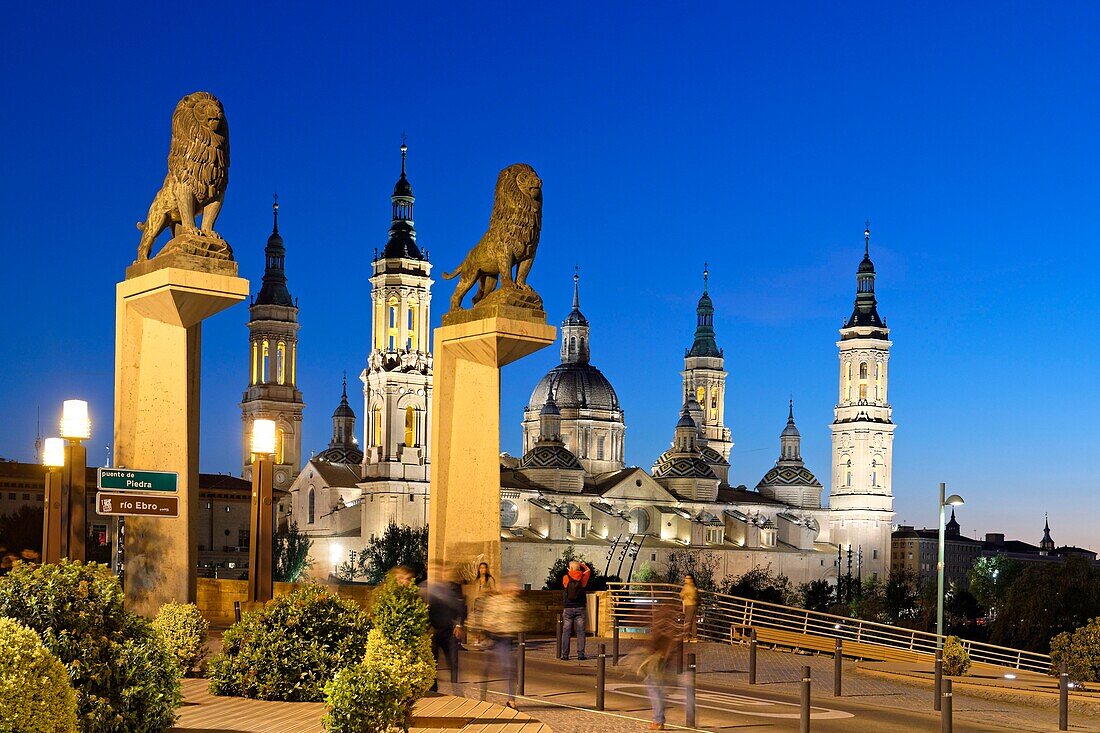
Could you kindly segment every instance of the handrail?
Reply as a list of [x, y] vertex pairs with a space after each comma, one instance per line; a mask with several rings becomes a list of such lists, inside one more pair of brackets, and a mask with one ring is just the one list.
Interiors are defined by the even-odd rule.
[[[923, 655], [934, 655], [939, 637], [934, 633], [762, 601], [706, 591], [698, 591], [702, 616], [697, 622], [697, 631], [701, 637], [724, 642], [733, 641], [736, 630], [746, 628], [773, 629], [807, 636], [846, 639], [862, 644], [900, 650]], [[612, 600], [612, 611], [621, 626], [634, 622], [639, 626], [645, 626], [651, 604], [661, 601], [679, 602], [680, 586], [666, 583], [636, 583], [614, 582], [608, 584]], [[1024, 670], [1048, 673], [1051, 667], [1050, 655], [969, 640], [960, 639], [973, 661]]]

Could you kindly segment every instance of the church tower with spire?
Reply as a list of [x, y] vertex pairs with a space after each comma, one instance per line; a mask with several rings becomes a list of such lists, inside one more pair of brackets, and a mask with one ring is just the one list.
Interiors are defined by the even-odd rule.
[[273, 206], [273, 228], [265, 249], [265, 269], [260, 290], [250, 304], [249, 336], [249, 383], [241, 401], [243, 432], [242, 464], [244, 478], [251, 478], [251, 432], [253, 421], [260, 418], [274, 420], [276, 424], [276, 452], [274, 456], [274, 488], [288, 489], [301, 468], [301, 426], [304, 402], [296, 380], [297, 347], [299, 326], [297, 301], [291, 295], [287, 286], [284, 241], [278, 230], [279, 206], [277, 196]]
[[886, 323], [878, 313], [875, 292], [875, 268], [869, 256], [869, 224], [865, 231], [865, 253], [857, 272], [857, 290], [853, 312], [840, 330], [839, 353], [839, 396], [832, 426], [832, 466], [830, 500], [830, 541], [857, 552], [862, 549], [864, 570], [885, 578], [890, 566], [890, 548], [893, 517], [892, 474], [892, 446], [895, 427], [888, 395], [888, 367], [891, 343]]
[[[699, 412], [693, 415], [706, 446], [718, 452], [724, 460], [728, 462], [733, 443], [730, 430], [725, 424], [725, 394], [727, 373], [724, 367], [724, 352], [717, 346], [713, 324], [714, 305], [708, 291], [709, 269], [704, 266], [703, 291], [697, 306], [697, 323], [693, 345], [685, 352], [685, 366], [682, 375], [685, 400], [690, 394], [698, 404]], [[690, 408], [695, 411], [695, 404]]]
[[[392, 214], [387, 244], [372, 262], [373, 273], [371, 279], [372, 339], [367, 366], [359, 376], [364, 386], [364, 430], [362, 471], [364, 500], [363, 537], [382, 532], [389, 520], [420, 527], [426, 522], [430, 463], [431, 410], [433, 357], [430, 351], [431, 264], [418, 243], [414, 223], [414, 194], [406, 172], [408, 146], [401, 143], [401, 171], [391, 196]], [[395, 511], [381, 511], [392, 504], [400, 504]]]

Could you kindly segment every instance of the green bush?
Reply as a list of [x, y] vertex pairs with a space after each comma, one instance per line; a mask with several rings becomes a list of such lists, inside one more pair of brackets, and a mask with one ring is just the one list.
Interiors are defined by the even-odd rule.
[[971, 660], [968, 652], [958, 636], [946, 636], [943, 647], [943, 674], [950, 676], [965, 676], [968, 672], [971, 665]]
[[1085, 625], [1071, 632], [1063, 632], [1055, 636], [1051, 642], [1052, 667], [1050, 673], [1056, 676], [1060, 673], [1061, 662], [1066, 661], [1070, 679], [1079, 682], [1100, 682], [1100, 617], [1092, 619]]
[[175, 658], [181, 675], [185, 675], [202, 661], [205, 654], [204, 645], [206, 640], [209, 624], [201, 615], [196, 605], [188, 604], [167, 603], [162, 605], [152, 623], [153, 627], [160, 634], [169, 650]]
[[261, 608], [248, 612], [224, 633], [222, 651], [211, 660], [208, 671], [211, 693], [267, 700], [298, 701], [319, 701], [324, 699], [324, 687], [338, 670], [354, 665], [362, 658], [370, 625], [369, 616], [355, 602], [342, 599], [320, 586], [308, 585], [296, 589], [291, 594], [274, 599]]
[[435, 678], [436, 670], [427, 629], [427, 607], [417, 594], [415, 587], [398, 583], [391, 578], [376, 592], [372, 616], [374, 627], [370, 632], [366, 652], [361, 663], [339, 672], [326, 688], [327, 713], [323, 720], [326, 730], [336, 733], [385, 733], [395, 728], [408, 732], [413, 706], [431, 686]]
[[43, 643], [65, 666], [76, 693], [79, 729], [88, 733], [158, 733], [169, 728], [175, 720], [174, 711], [182, 702], [176, 665], [161, 638], [145, 620], [123, 609], [123, 592], [116, 578], [105, 566], [63, 560], [57, 564], [32, 565], [17, 562], [9, 574], [0, 579], [0, 615], [13, 618], [38, 633]]
[[68, 679], [66, 668], [43, 644], [35, 632], [10, 618], [0, 617], [0, 731], [15, 733], [75, 733], [77, 721], [75, 693]]

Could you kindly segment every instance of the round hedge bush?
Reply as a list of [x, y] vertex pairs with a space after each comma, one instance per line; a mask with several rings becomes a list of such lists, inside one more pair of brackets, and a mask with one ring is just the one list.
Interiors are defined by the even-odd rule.
[[270, 601], [261, 608], [248, 612], [224, 633], [222, 651], [211, 660], [208, 669], [211, 694], [286, 701], [320, 701], [324, 699], [324, 688], [338, 670], [354, 665], [362, 658], [370, 625], [369, 616], [355, 602], [343, 599], [319, 586], [305, 585], [289, 594]]
[[1071, 679], [1078, 682], [1100, 682], [1100, 617], [1092, 619], [1085, 625], [1071, 632], [1063, 632], [1055, 636], [1051, 641], [1051, 652], [1052, 666], [1049, 674], [1057, 677], [1060, 673], [1061, 663], [1065, 661]]
[[0, 579], [0, 615], [11, 617], [38, 633], [44, 645], [64, 664], [76, 693], [79, 730], [89, 733], [159, 733], [169, 728], [175, 720], [175, 710], [182, 702], [176, 664], [160, 637], [145, 620], [123, 608], [124, 594], [117, 580], [105, 565], [64, 560], [57, 564], [32, 565], [17, 562], [10, 573]]
[[415, 586], [401, 584], [390, 578], [376, 591], [371, 616], [373, 624], [362, 661], [355, 666], [339, 671], [326, 689], [327, 713], [322, 721], [326, 730], [332, 733], [386, 733], [392, 730], [408, 730], [413, 706], [431, 686], [436, 676], [436, 667], [427, 630], [429, 609], [419, 597]]
[[76, 695], [69, 681], [66, 668], [43, 644], [35, 632], [10, 618], [0, 617], [0, 730], [9, 733], [75, 733], [77, 721]]
[[200, 663], [204, 655], [204, 645], [206, 640], [209, 624], [202, 616], [195, 604], [166, 603], [162, 605], [152, 623], [154, 629], [159, 633], [178, 664], [180, 672], [183, 676]]

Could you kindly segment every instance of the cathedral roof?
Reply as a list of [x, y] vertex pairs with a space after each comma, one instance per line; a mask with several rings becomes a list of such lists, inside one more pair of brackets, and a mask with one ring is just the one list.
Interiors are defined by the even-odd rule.
[[363, 452], [354, 445], [339, 445], [332, 446], [314, 456], [315, 460], [335, 464], [342, 464], [358, 466], [363, 462], [364, 456]]
[[676, 454], [671, 451], [667, 451], [658, 460], [653, 469], [653, 477], [664, 479], [684, 478], [693, 479], [707, 479], [717, 481], [718, 477], [708, 463], [699, 455], [692, 455]]
[[756, 487], [758, 491], [762, 488], [769, 487], [786, 487], [790, 486], [799, 487], [810, 487], [819, 488], [823, 485], [806, 466], [778, 465], [768, 471]]
[[262, 285], [253, 303], [255, 305], [273, 305], [294, 307], [295, 303], [287, 287], [287, 279], [285, 271], [285, 257], [286, 251], [283, 239], [278, 230], [278, 217], [279, 205], [276, 197], [273, 207], [273, 230], [267, 242], [265, 249], [265, 272], [262, 279]]
[[709, 446], [703, 446], [700, 450], [701, 456], [705, 462], [712, 466], [730, 466], [729, 461], [723, 457], [721, 453], [715, 449]]
[[518, 466], [518, 470], [533, 469], [583, 470], [582, 466], [574, 454], [560, 444], [544, 444], [533, 446], [521, 459]]
[[528, 410], [539, 412], [546, 401], [552, 386], [554, 401], [560, 409], [598, 409], [614, 411], [622, 410], [619, 399], [612, 385], [599, 369], [589, 363], [561, 363], [548, 372], [538, 383], [532, 393], [528, 405]]

